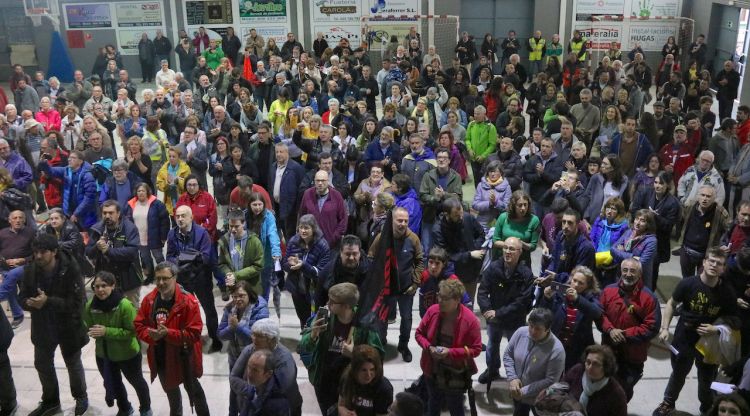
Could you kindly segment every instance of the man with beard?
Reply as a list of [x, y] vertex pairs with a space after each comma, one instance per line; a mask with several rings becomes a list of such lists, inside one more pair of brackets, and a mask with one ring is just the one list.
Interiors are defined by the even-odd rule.
[[446, 249], [455, 269], [455, 273], [464, 284], [471, 303], [473, 306], [477, 284], [477, 280], [484, 256], [487, 250], [482, 248], [485, 238], [485, 234], [482, 227], [474, 216], [464, 211], [461, 201], [456, 198], [447, 198], [443, 204], [443, 210], [433, 227], [434, 245]]
[[586, 236], [579, 232], [580, 213], [569, 208], [563, 213], [561, 223], [561, 230], [558, 234], [555, 240], [555, 250], [551, 253], [552, 259], [549, 269], [545, 271], [546, 276], [540, 277], [536, 282], [542, 286], [548, 286], [553, 280], [563, 283], [568, 281], [569, 274], [575, 266], [582, 265], [594, 270], [595, 262], [595, 250], [591, 242]]
[[662, 148], [669, 143], [672, 137], [672, 132], [675, 126], [671, 117], [665, 116], [665, 107], [664, 103], [660, 101], [656, 101], [653, 105], [653, 112], [656, 123], [657, 132], [657, 136], [654, 141], [654, 142], [658, 144], [658, 148]]
[[541, 140], [539, 153], [530, 157], [524, 165], [523, 176], [524, 181], [529, 184], [529, 193], [534, 203], [534, 213], [541, 218], [545, 215], [546, 208], [539, 203], [545, 192], [559, 179], [562, 172], [564, 159], [558, 157], [554, 150], [554, 143], [552, 139], [546, 137]]
[[504, 179], [508, 181], [513, 191], [520, 189], [523, 172], [523, 163], [520, 156], [513, 146], [513, 138], [498, 136], [497, 141], [497, 151], [489, 155], [485, 163], [485, 167], [494, 160], [499, 160], [502, 164], [502, 175]]
[[345, 282], [355, 284], [360, 289], [367, 276], [371, 263], [370, 259], [363, 253], [361, 240], [357, 236], [349, 234], [342, 237], [339, 255], [335, 261], [328, 262], [325, 272], [320, 273], [320, 279], [318, 286], [317, 300], [316, 304], [321, 305], [325, 305], [328, 301], [328, 290], [334, 285]]
[[[213, 283], [209, 271], [212, 246], [210, 237], [207, 231], [193, 221], [193, 213], [190, 207], [184, 205], [176, 208], [175, 213], [175, 221], [177, 226], [169, 231], [167, 239], [167, 250], [166, 257], [168, 262], [178, 265], [180, 269], [177, 279], [184, 290], [195, 294], [204, 310], [208, 334], [212, 341], [209, 352], [217, 352], [221, 350], [223, 345], [217, 334], [218, 324], [218, 317], [214, 302], [213, 290]], [[158, 266], [156, 274], [158, 279]]]
[[140, 304], [140, 289], [142, 285], [143, 276], [141, 268], [139, 255], [140, 239], [137, 227], [128, 219], [121, 215], [121, 208], [117, 200], [107, 200], [101, 205], [102, 219], [91, 227], [89, 242], [85, 251], [87, 256], [95, 264], [95, 272], [104, 271], [112, 273], [117, 278], [117, 286], [136, 307]]
[[603, 313], [601, 323], [602, 343], [611, 347], [617, 360], [617, 372], [616, 377], [625, 391], [628, 401], [632, 398], [634, 385], [639, 381], [643, 374], [644, 364], [647, 358], [651, 339], [657, 335], [657, 331], [661, 324], [661, 313], [659, 301], [651, 290], [645, 287], [641, 278], [642, 271], [640, 262], [634, 258], [627, 258], [620, 263], [621, 276], [619, 281], [606, 287], [602, 292], [600, 298]]
[[709, 247], [719, 245], [721, 236], [724, 232], [730, 215], [717, 200], [715, 185], [704, 184], [698, 187], [695, 201], [688, 204], [683, 208], [684, 216], [681, 237], [682, 247], [679, 251], [682, 276], [693, 276], [703, 261], [703, 255]]
[[[408, 347], [409, 340], [412, 328], [412, 308], [414, 296], [418, 287], [424, 267], [422, 246], [418, 236], [409, 229], [409, 213], [405, 208], [397, 207], [392, 210], [393, 244], [398, 266], [398, 276], [400, 292], [392, 295], [388, 300], [392, 305], [390, 318], [395, 319], [395, 304], [398, 304], [401, 319], [398, 349], [404, 361], [408, 363], [412, 361], [412, 354]], [[382, 234], [380, 232], [369, 247], [369, 256], [372, 260], [378, 252]], [[381, 335], [381, 343], [386, 346], [385, 332], [387, 328], [387, 323], [383, 327], [384, 331]]]
[[[499, 114], [498, 115], [495, 121], [495, 125], [498, 135], [503, 136], [507, 136], [508, 134], [507, 128], [514, 117], [521, 117], [523, 120], [523, 116], [520, 110], [520, 101], [516, 98], [509, 98], [506, 110]], [[520, 127], [521, 132], [525, 131], [525, 120]]]
[[34, 347], [34, 366], [37, 371], [42, 389], [42, 399], [37, 408], [27, 415], [32, 416], [41, 416], [55, 414], [60, 411], [60, 395], [58, 381], [54, 364], [55, 351], [59, 345], [67, 369], [71, 391], [76, 403], [74, 414], [78, 416], [84, 414], [88, 409], [87, 387], [81, 357], [81, 348], [89, 342], [82, 318], [85, 296], [84, 284], [78, 264], [67, 250], [59, 250], [58, 239], [52, 234], [39, 234], [32, 244], [33, 260], [25, 269], [19, 297], [22, 307], [31, 312], [31, 340]]
[[678, 72], [673, 72], [670, 76], [669, 81], [660, 86], [657, 96], [657, 99], [659, 99], [666, 103], [672, 98], [677, 98], [681, 101], [685, 98], [686, 88], [682, 81], [682, 75]]
[[721, 238], [721, 247], [729, 256], [734, 256], [743, 248], [750, 245], [748, 242], [750, 239], [750, 201], [746, 200], [742, 200], [738, 205], [736, 217], [733, 223]]
[[680, 313], [671, 345], [677, 350], [677, 354], [673, 351], [671, 355], [672, 373], [664, 392], [664, 399], [653, 413], [654, 416], [666, 416], [672, 412], [686, 379], [694, 364], [697, 368], [698, 382], [698, 396], [701, 414], [707, 413], [713, 402], [713, 393], [710, 386], [718, 374], [718, 365], [705, 362], [705, 353], [699, 352], [697, 344], [702, 337], [712, 334], [718, 335], [721, 331], [713, 324], [719, 319], [735, 315], [737, 295], [728, 283], [720, 278], [726, 268], [727, 255], [722, 248], [714, 246], [708, 249], [702, 262], [703, 270], [698, 276], [685, 276], [678, 283], [666, 305], [659, 335], [660, 340], [666, 344], [669, 340], [669, 326], [678, 305], [680, 305]]
[[624, 128], [622, 133], [615, 133], [612, 138], [612, 142], [610, 148], [610, 152], [616, 154], [620, 159], [623, 173], [629, 178], [633, 178], [638, 168], [645, 166], [648, 161], [649, 157], [653, 152], [651, 144], [646, 135], [637, 131], [636, 128], [637, 123], [635, 116], [626, 116], [624, 119]]
[[601, 118], [601, 113], [599, 108], [591, 104], [592, 96], [591, 90], [585, 88], [579, 93], [580, 102], [574, 105], [570, 108], [570, 112], [577, 122], [575, 129], [577, 136], [586, 143], [587, 147], [591, 146], [594, 135], [599, 129]]

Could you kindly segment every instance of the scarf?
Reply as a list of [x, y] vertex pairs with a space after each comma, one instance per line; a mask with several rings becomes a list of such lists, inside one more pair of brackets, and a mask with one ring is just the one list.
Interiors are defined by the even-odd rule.
[[497, 179], [497, 180], [493, 182], [487, 177], [485, 179], [488, 185], [492, 188], [493, 188], [503, 182], [503, 178], [502, 176]]
[[96, 296], [92, 297], [91, 309], [100, 311], [103, 313], [108, 313], [113, 310], [118, 306], [120, 302], [123, 298], [122, 292], [118, 290], [114, 290], [108, 298], [101, 300]]
[[609, 377], [605, 377], [600, 380], [596, 382], [592, 382], [589, 378], [585, 371], [582, 378], [582, 385], [583, 389], [579, 401], [583, 408], [586, 409], [588, 405], [589, 400], [592, 395], [599, 391], [607, 385], [609, 381]]
[[236, 250], [236, 240], [233, 234], [229, 234], [229, 246], [233, 269], [235, 271], [242, 269], [243, 258], [247, 241], [250, 233], [246, 231], [244, 236], [239, 240], [240, 246], [240, 250]]
[[[239, 321], [238, 328], [250, 328], [252, 325], [251, 319], [253, 310], [256, 304], [249, 303], [242, 312], [242, 316]], [[239, 311], [236, 306], [232, 306], [231, 313], [237, 316], [240, 315]]]

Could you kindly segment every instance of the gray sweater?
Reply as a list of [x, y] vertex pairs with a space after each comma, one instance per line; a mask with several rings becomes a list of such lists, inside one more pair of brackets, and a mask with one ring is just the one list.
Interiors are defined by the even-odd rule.
[[565, 365], [566, 353], [560, 341], [551, 332], [545, 340], [537, 343], [530, 338], [528, 326], [523, 326], [515, 331], [509, 342], [504, 354], [503, 360], [506, 370], [507, 378], [509, 382], [516, 379], [520, 379], [522, 386], [521, 390], [522, 396], [521, 401], [527, 404], [533, 404], [539, 392], [560, 380]]

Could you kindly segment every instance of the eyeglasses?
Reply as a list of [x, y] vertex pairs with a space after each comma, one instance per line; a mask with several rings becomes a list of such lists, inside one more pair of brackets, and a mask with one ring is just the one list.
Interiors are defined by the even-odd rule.
[[166, 277], [160, 277], [156, 276], [158, 277], [154, 277], [154, 281], [157, 283], [162, 282], [166, 282], [174, 278], [174, 276]]

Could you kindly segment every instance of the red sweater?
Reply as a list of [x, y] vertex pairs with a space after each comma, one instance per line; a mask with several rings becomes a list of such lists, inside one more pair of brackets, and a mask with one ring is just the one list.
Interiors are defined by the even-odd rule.
[[207, 230], [213, 242], [216, 242], [218, 238], [217, 231], [217, 210], [215, 201], [212, 195], [207, 192], [201, 190], [196, 195], [191, 196], [186, 192], [181, 195], [178, 200], [175, 207], [184, 205], [189, 206], [192, 210], [194, 222]]
[[[481, 334], [479, 321], [472, 311], [463, 305], [459, 305], [460, 310], [454, 326], [453, 345], [449, 348], [448, 359], [453, 367], [462, 368], [467, 359], [474, 373], [477, 369], [474, 359], [481, 353]], [[425, 376], [430, 376], [433, 368], [432, 358], [428, 348], [433, 345], [437, 337], [440, 326], [441, 316], [439, 303], [428, 308], [415, 333], [415, 338], [422, 350], [420, 365]], [[468, 347], [469, 351], [468, 358], [464, 346]]]
[[737, 136], [741, 147], [746, 144], [750, 141], [750, 118], [741, 123], [738, 127], [738, 131]]
[[[235, 187], [230, 194], [230, 206], [237, 206], [243, 209], [249, 208], [249, 202], [242, 197], [239, 187]], [[252, 192], [256, 192], [260, 194], [263, 198], [265, 204], [265, 208], [273, 212], [273, 206], [269, 195], [267, 191], [261, 185], [253, 184], [252, 188]]]

